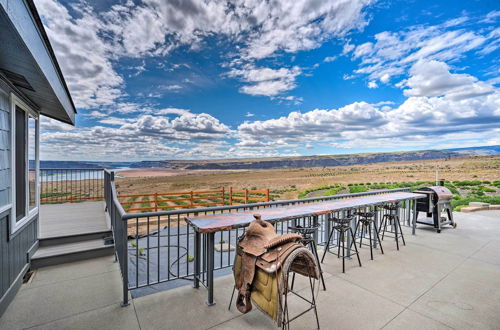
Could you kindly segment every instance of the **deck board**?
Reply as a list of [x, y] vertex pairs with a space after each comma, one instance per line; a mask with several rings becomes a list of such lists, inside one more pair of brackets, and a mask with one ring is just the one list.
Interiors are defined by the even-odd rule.
[[107, 225], [103, 202], [85, 202], [81, 203], [49, 204], [40, 206], [40, 229], [39, 238], [44, 238], [66, 236], [76, 235], [104, 231], [109, 229]]

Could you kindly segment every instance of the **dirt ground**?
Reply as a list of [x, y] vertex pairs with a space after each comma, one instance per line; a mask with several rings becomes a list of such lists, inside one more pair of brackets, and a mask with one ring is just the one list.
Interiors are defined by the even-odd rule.
[[326, 167], [291, 169], [253, 170], [198, 170], [194, 171], [165, 169], [142, 169], [119, 172], [116, 180], [120, 194], [137, 194], [155, 192], [175, 192], [195, 190], [212, 189], [222, 187], [238, 189], [264, 189], [268, 188], [275, 191], [281, 190], [281, 198], [294, 198], [303, 190], [325, 185], [374, 182], [399, 182], [435, 180], [437, 168], [440, 178], [450, 180], [500, 180], [500, 156], [478, 156], [476, 157], [400, 162], [393, 162], [333, 167]]

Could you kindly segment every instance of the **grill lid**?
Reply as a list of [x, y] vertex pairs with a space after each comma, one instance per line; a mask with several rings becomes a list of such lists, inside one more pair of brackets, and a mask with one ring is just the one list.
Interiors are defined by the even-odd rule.
[[419, 190], [423, 192], [428, 191], [426, 192], [430, 191], [434, 192], [438, 199], [439, 200], [445, 200], [452, 199], [453, 195], [451, 191], [447, 188], [442, 186], [431, 186], [429, 187], [424, 187], [420, 189]]

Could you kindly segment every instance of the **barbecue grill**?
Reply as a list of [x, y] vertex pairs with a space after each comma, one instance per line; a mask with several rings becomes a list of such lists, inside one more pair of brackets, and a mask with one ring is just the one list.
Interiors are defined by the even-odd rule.
[[[443, 186], [432, 186], [420, 188], [418, 191], [413, 191], [416, 193], [425, 194], [426, 198], [417, 199], [416, 211], [417, 209], [417, 223], [434, 226], [434, 227], [439, 234], [443, 226], [449, 224], [456, 228], [456, 224], [453, 219], [451, 200], [453, 196], [450, 190]], [[428, 215], [425, 220], [418, 220], [418, 212], [424, 212]], [[441, 215], [445, 210], [447, 217]]]

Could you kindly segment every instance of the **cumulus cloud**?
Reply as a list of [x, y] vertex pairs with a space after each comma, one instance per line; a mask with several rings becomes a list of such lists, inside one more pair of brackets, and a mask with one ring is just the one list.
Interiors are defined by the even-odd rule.
[[74, 129], [74, 127], [73, 126], [44, 116], [41, 116], [40, 124], [40, 128], [41, 130], [50, 131], [69, 131]]
[[238, 77], [243, 81], [251, 84], [242, 86], [239, 90], [243, 93], [252, 95], [271, 96], [275, 96], [296, 88], [295, 78], [301, 73], [301, 69], [298, 67], [274, 69], [263, 67], [258, 68], [252, 65], [248, 65], [240, 69], [233, 69], [227, 74], [231, 77]]
[[114, 160], [113, 155], [121, 160], [160, 159], [184, 157], [188, 155], [199, 157], [209, 155], [205, 152], [195, 155], [191, 153], [192, 149], [218, 141], [216, 145], [224, 145], [224, 141], [232, 132], [230, 128], [212, 116], [206, 113], [196, 114], [186, 112], [172, 119], [163, 116], [141, 115], [136, 118], [130, 118], [110, 117], [100, 120], [101, 123], [118, 127], [98, 126], [61, 131], [54, 131], [45, 126], [41, 134], [42, 158], [55, 157], [78, 159], [85, 158]]
[[379, 81], [386, 83], [393, 77], [405, 74], [412, 65], [421, 60], [452, 61], [457, 61], [469, 52], [475, 52], [483, 54], [491, 52], [499, 47], [498, 35], [500, 35], [500, 29], [485, 29], [471, 24], [469, 17], [460, 17], [456, 19], [449, 20], [437, 25], [421, 25], [411, 26], [401, 31], [396, 32], [386, 31], [375, 34], [373, 41], [363, 43], [358, 45], [349, 52], [353, 60], [360, 61], [359, 68], [354, 72], [360, 75], [366, 75], [370, 81]]
[[79, 18], [72, 17], [65, 6], [54, 0], [37, 0], [36, 5], [41, 15], [48, 35], [77, 108], [90, 108], [105, 105], [112, 105], [119, 97], [123, 96], [122, 88], [124, 83], [123, 78], [113, 69], [112, 58], [113, 49], [112, 44], [106, 42], [98, 35], [102, 28], [102, 22], [90, 13], [82, 11]]
[[357, 148], [379, 148], [384, 145], [399, 146], [428, 146], [438, 140], [476, 141], [486, 133], [493, 139], [498, 137], [500, 133], [498, 126], [500, 119], [500, 90], [470, 75], [449, 73], [449, 67], [444, 63], [435, 61], [419, 62], [414, 65], [404, 91], [408, 98], [400, 105], [395, 108], [393, 102], [382, 102], [375, 104], [369, 104], [365, 102], [357, 102], [338, 109], [323, 110], [318, 109], [302, 113], [294, 111], [287, 116], [263, 121], [245, 122], [238, 127], [237, 135], [240, 140], [240, 145], [267, 145], [273, 142], [285, 144], [303, 143], [318, 143], [327, 142], [334, 147]]
[[[349, 0], [327, 1], [304, 0], [296, 1], [268, 1], [249, 0], [241, 2], [192, 0], [176, 1], [145, 0], [114, 5], [102, 12], [96, 12], [90, 2], [79, 1], [73, 4], [70, 11], [57, 0], [37, 0], [36, 2], [77, 106], [83, 109], [112, 104], [122, 97], [126, 97], [123, 79], [113, 67], [113, 61], [124, 57], [143, 58], [167, 55], [173, 50], [183, 46], [195, 51], [202, 49], [204, 40], [215, 35], [223, 37], [237, 46], [232, 65], [251, 64], [257, 60], [273, 56], [281, 52], [292, 53], [319, 47], [323, 41], [336, 37], [344, 37], [350, 30], [362, 29], [367, 23], [364, 10], [373, 0]], [[293, 76], [292, 80], [275, 79], [263, 81], [242, 87], [240, 91], [247, 94], [273, 96], [295, 88]], [[144, 61], [130, 77], [137, 75], [146, 70]], [[175, 84], [166, 87], [165, 91], [178, 91], [183, 87]]]
[[297, 142], [320, 141], [324, 139], [339, 138], [344, 130], [349, 130], [358, 131], [378, 126], [384, 122], [384, 114], [371, 105], [365, 102], [357, 102], [338, 109], [327, 110], [317, 109], [305, 113], [293, 112], [287, 116], [263, 121], [246, 122], [238, 126], [238, 133], [241, 140], [246, 141], [259, 141], [266, 142], [270, 141], [287, 142]]
[[414, 96], [438, 96], [445, 95], [450, 98], [459, 99], [474, 97], [489, 94], [494, 91], [493, 87], [487, 83], [481, 82], [475, 77], [468, 74], [454, 74], [449, 72], [450, 68], [446, 63], [438, 61], [431, 61], [421, 60], [413, 65], [410, 71], [411, 77], [404, 83], [409, 89], [404, 89], [404, 94], [409, 97]]

